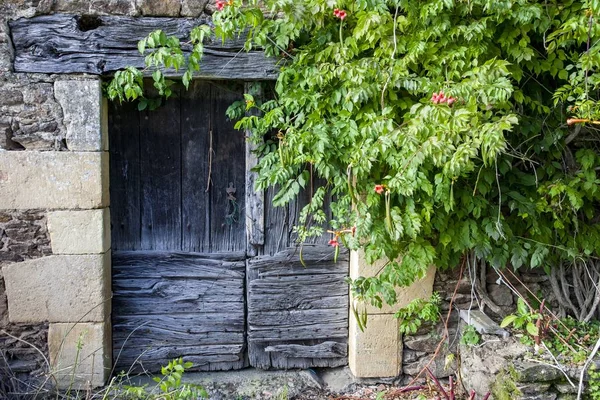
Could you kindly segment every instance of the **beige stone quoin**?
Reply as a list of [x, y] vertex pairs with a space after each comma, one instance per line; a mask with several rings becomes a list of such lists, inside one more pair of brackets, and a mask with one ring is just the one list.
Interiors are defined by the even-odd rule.
[[47, 213], [48, 223], [48, 229], [50, 234], [52, 250], [53, 254], [97, 254], [107, 252], [110, 248], [110, 213], [108, 208], [100, 209], [76, 211], [55, 211]]
[[4, 266], [3, 270], [9, 309], [9, 320], [13, 322], [28, 323], [49, 322], [73, 322], [84, 321], [102, 322], [107, 320], [110, 312], [110, 251], [104, 254], [90, 255], [54, 255]]
[[47, 151], [43, 152], [29, 151], [0, 151], [0, 208], [5, 209], [84, 209], [107, 207], [109, 200], [108, 183], [109, 177], [108, 152], [63, 152]]
[[[353, 312], [350, 312], [349, 325], [349, 366], [354, 376], [361, 378], [388, 377], [396, 377], [402, 372], [402, 353], [403, 347], [402, 336], [399, 332], [399, 322], [394, 316], [395, 312], [417, 298], [429, 298], [433, 291], [433, 283], [435, 275], [435, 267], [431, 266], [422, 280], [415, 282], [410, 286], [396, 289], [398, 302], [393, 306], [384, 305], [381, 309], [367, 305], [368, 319], [367, 326], [364, 331], [360, 330]], [[362, 251], [352, 251], [350, 258], [350, 277], [354, 279], [363, 276], [367, 277], [375, 275], [380, 272], [384, 265], [384, 261], [379, 261], [372, 265], [367, 263]], [[351, 296], [350, 303], [354, 305], [355, 301]], [[364, 305], [358, 305], [362, 311]]]
[[109, 376], [111, 368], [111, 326], [109, 322], [103, 323], [80, 323], [76, 324], [66, 323], [54, 323], [49, 326], [48, 338], [51, 372], [60, 387], [68, 387], [72, 384], [74, 389], [85, 389], [89, 387], [96, 387], [104, 385]]

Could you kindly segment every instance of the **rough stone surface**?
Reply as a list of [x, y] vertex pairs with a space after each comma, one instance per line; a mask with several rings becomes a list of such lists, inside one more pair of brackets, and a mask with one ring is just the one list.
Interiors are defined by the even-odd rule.
[[507, 339], [496, 338], [484, 346], [474, 346], [460, 345], [461, 363], [461, 374], [465, 387], [475, 390], [478, 396], [483, 396], [489, 391], [495, 381], [498, 374], [508, 366], [511, 365], [512, 355], [521, 355], [527, 351], [527, 347], [519, 342], [517, 338], [511, 337]]
[[109, 175], [108, 154], [104, 152], [88, 152], [84, 153], [64, 152], [15, 152], [0, 151], [0, 207], [7, 209], [82, 209], [99, 208], [108, 206], [108, 181]]
[[110, 312], [110, 253], [98, 255], [54, 255], [38, 259], [8, 265], [2, 268], [8, 301], [9, 317], [10, 322], [34, 323], [47, 321], [54, 322], [100, 322], [105, 321]]
[[365, 378], [376, 377], [395, 377], [401, 372], [402, 364], [402, 340], [398, 325], [398, 321], [393, 314], [379, 314], [369, 315], [367, 325], [364, 331], [360, 331], [353, 313], [350, 313], [349, 328], [349, 353], [348, 360], [350, 369], [355, 377]]
[[[48, 369], [44, 357], [39, 351], [46, 355], [48, 354], [47, 336], [48, 332], [48, 324], [12, 324], [4, 323], [4, 317], [0, 323], [0, 384], [12, 383], [20, 393], [30, 393], [45, 380], [45, 374]], [[2, 286], [0, 282], [0, 304], [2, 301]], [[31, 396], [22, 398], [35, 398]], [[2, 397], [1, 388], [0, 397]]]
[[203, 14], [205, 8], [208, 3], [208, 0], [181, 0], [181, 15], [187, 17], [197, 17]]
[[45, 213], [38, 211], [13, 211], [0, 211], [0, 267], [12, 262], [17, 262], [49, 255], [52, 253], [50, 243], [50, 237], [48, 232]]
[[54, 211], [48, 213], [48, 229], [51, 238], [52, 250], [53, 254], [95, 254], [107, 252], [110, 248], [110, 213], [108, 208], [89, 210], [77, 211]]
[[23, 149], [32, 150], [59, 150], [63, 147], [62, 140], [64, 136], [64, 128], [62, 121], [63, 116], [61, 106], [55, 101], [53, 85], [47, 78], [37, 78], [32, 76], [20, 74], [0, 76], [0, 149], [15, 150]]
[[136, 0], [136, 3], [140, 11], [143, 15], [154, 16], [178, 16], [180, 12], [181, 8], [181, 4], [180, 0]]
[[102, 124], [103, 115], [102, 106], [103, 105], [101, 83], [99, 80], [62, 80], [55, 82], [54, 87], [55, 96], [62, 108], [64, 118], [63, 120], [66, 127], [66, 143], [68, 150], [77, 151], [96, 151], [107, 150], [108, 138], [102, 134], [104, 132]]
[[139, 15], [139, 11], [138, 11], [134, 0], [91, 0], [89, 6], [89, 13], [92, 14], [125, 15], [131, 16], [135, 16]]
[[562, 377], [562, 373], [556, 368], [547, 365], [535, 363], [521, 363], [516, 367], [519, 374], [519, 381], [527, 383], [538, 382], [545, 382], [556, 381]]
[[111, 328], [109, 323], [80, 323], [76, 324], [66, 323], [56, 323], [50, 324], [48, 336], [50, 359], [53, 375], [57, 381], [57, 386], [62, 389], [68, 389], [72, 384], [75, 389], [82, 389], [99, 387], [104, 385], [109, 375], [111, 367]]

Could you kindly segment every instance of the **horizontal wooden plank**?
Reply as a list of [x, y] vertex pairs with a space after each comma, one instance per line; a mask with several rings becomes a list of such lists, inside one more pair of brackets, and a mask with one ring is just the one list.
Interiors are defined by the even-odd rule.
[[[258, 269], [266, 267], [270, 269], [279, 269], [282, 271], [289, 268], [309, 270], [315, 274], [314, 268], [322, 268], [323, 264], [330, 265], [334, 268], [335, 249], [331, 246], [306, 244], [302, 246], [288, 248], [280, 252], [273, 255], [267, 255], [255, 257], [249, 260], [249, 269]], [[338, 256], [337, 261], [338, 269], [347, 271], [347, 263], [349, 256], [347, 250], [342, 250]]]
[[[334, 309], [347, 305], [347, 289], [341, 284], [330, 284], [319, 287], [306, 288], [299, 285], [290, 285], [288, 289], [284, 288], [274, 288], [268, 291], [253, 292], [248, 299], [248, 309], [250, 313], [267, 311], [303, 309]], [[252, 292], [256, 286], [251, 283], [249, 288]]]
[[[177, 346], [163, 346], [156, 348], [145, 346], [127, 346], [123, 348], [117, 347], [114, 349], [113, 356], [117, 370], [124, 369], [129, 369], [130, 366], [140, 363], [147, 369], [158, 371], [161, 366], [165, 365], [171, 360], [179, 357], [183, 357], [185, 361], [191, 361], [194, 365], [193, 370], [211, 364], [244, 363], [244, 358], [245, 344], [232, 344], [230, 345]], [[241, 368], [245, 365], [240, 365], [236, 368]]]
[[134, 301], [127, 301], [127, 297], [119, 296], [115, 295], [113, 299], [113, 313], [120, 315], [159, 314], [199, 313], [204, 312], [211, 312], [226, 313], [237, 312], [244, 308], [243, 296], [233, 299], [237, 301], [226, 301], [230, 299], [221, 299], [213, 297], [208, 299], [187, 300], [175, 301], [158, 301], [154, 298], [141, 298]]
[[347, 343], [343, 342], [326, 341], [319, 344], [313, 345], [286, 344], [282, 345], [267, 346], [264, 352], [271, 353], [269, 352], [279, 353], [288, 357], [303, 358], [334, 358], [347, 356]]
[[133, 327], [127, 324], [117, 324], [113, 326], [113, 339], [115, 344], [115, 348], [119, 348], [124, 345], [126, 347], [147, 346], [156, 347], [171, 346], [175, 344], [182, 346], [203, 345], [243, 344], [244, 340], [244, 334], [243, 325], [241, 328], [235, 325], [226, 328], [217, 326], [208, 326], [204, 327], [191, 325], [182, 327], [178, 326], [170, 326], [158, 325], [150, 323], [146, 325]]
[[158, 252], [146, 252], [134, 251], [132, 252], [118, 252], [113, 254], [112, 258], [113, 280], [125, 278], [166, 278], [227, 279], [237, 279], [241, 281], [245, 280], [245, 262], [243, 253], [209, 253], [205, 254]]
[[[23, 18], [9, 22], [15, 51], [14, 68], [16, 72], [109, 74], [127, 66], [144, 67], [144, 57], [137, 51], [137, 42], [156, 29], [161, 29], [169, 35], [175, 35], [183, 41], [189, 40], [189, 33], [193, 27], [206, 21], [198, 19], [170, 18], [137, 18], [118, 16], [79, 16], [63, 14], [56, 14], [29, 18]], [[214, 40], [206, 45], [201, 70], [196, 76], [206, 78], [253, 80], [271, 80], [276, 78], [277, 70], [274, 60], [266, 58], [261, 51], [244, 52], [240, 40], [222, 44], [218, 41]], [[173, 71], [165, 71], [169, 75], [181, 75]], [[189, 55], [189, 47], [184, 46], [184, 52]]]
[[209, 295], [213, 296], [228, 295], [243, 295], [243, 291], [244, 285], [242, 279], [226, 279], [208, 280], [204, 279], [160, 278], [135, 278], [129, 279], [123, 278], [113, 279], [113, 292], [125, 296], [136, 296], [145, 297], [149, 296], [164, 297], [173, 297], [180, 300], [194, 300]]
[[248, 323], [254, 327], [259, 328], [263, 326], [290, 325], [306, 324], [307, 325], [320, 324], [324, 321], [334, 321], [339, 322], [347, 320], [348, 316], [348, 308], [341, 303], [339, 307], [331, 309], [309, 309], [303, 310], [299, 309], [266, 311], [248, 313]]
[[348, 326], [347, 321], [337, 321], [327, 322], [323, 321], [323, 324], [297, 325], [279, 325], [267, 327], [260, 327], [250, 326], [248, 330], [248, 340], [254, 342], [279, 341], [318, 339], [347, 338], [348, 334]]

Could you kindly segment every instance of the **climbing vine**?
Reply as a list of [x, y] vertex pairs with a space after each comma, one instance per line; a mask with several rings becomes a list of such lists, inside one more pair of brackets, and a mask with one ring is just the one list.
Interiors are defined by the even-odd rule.
[[[289, 203], [315, 176], [325, 181], [302, 212], [299, 230], [301, 238], [324, 233], [318, 224], [329, 222], [333, 235], [331, 244], [364, 249], [367, 260], [385, 259], [388, 263], [379, 275], [353, 280], [352, 288], [357, 296], [376, 305], [395, 302], [395, 286], [407, 285], [424, 275], [429, 265], [453, 268], [467, 253], [495, 268], [543, 267], [549, 272], [578, 263], [593, 267], [600, 250], [598, 152], [600, 37], [600, 1], [548, 0], [248, 0], [218, 1], [212, 27], [202, 26], [193, 30], [187, 43], [192, 53], [184, 55], [179, 41], [157, 30], [139, 44], [160, 93], [169, 96], [169, 82], [158, 67], [173, 67], [182, 71], [182, 82], [186, 87], [201, 64], [204, 39], [211, 34], [223, 39], [246, 35], [246, 50], [262, 48], [267, 56], [279, 58], [280, 71], [272, 100], [264, 101], [247, 94], [244, 102], [230, 108], [230, 116], [239, 119], [236, 126], [253, 132], [252, 140], [265, 143], [258, 168], [258, 189], [277, 186], [276, 205]], [[142, 89], [142, 71], [129, 68], [117, 74], [106, 90], [110, 97], [125, 100], [142, 98], [141, 109], [148, 104]], [[332, 196], [333, 219], [327, 222], [323, 207], [326, 196]], [[258, 108], [262, 115], [245, 115], [244, 110]], [[597, 281], [600, 273], [590, 275]]]

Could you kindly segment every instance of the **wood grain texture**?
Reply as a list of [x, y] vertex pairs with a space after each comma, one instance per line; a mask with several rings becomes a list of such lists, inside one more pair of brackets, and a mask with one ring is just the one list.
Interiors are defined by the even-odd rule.
[[334, 263], [334, 251], [330, 246], [318, 245], [304, 245], [302, 249], [302, 259], [305, 265], [300, 261], [300, 248], [289, 248], [272, 256], [266, 255], [249, 259], [247, 270], [248, 332], [248, 346], [250, 365], [260, 368], [299, 368], [335, 366], [344, 365], [346, 361], [345, 350], [347, 346], [348, 326], [348, 288], [344, 281], [348, 273], [348, 253], [342, 253]]
[[181, 356], [194, 363], [195, 370], [239, 369], [246, 365], [245, 348], [245, 268], [244, 253], [182, 253], [139, 251], [124, 252], [114, 252], [113, 257], [113, 349], [117, 368], [140, 370], [158, 371], [169, 359]]
[[174, 87], [174, 95], [166, 101], [165, 105], [154, 110], [145, 110], [140, 114], [141, 184], [142, 195], [141, 202], [141, 248], [145, 250], [181, 250], [182, 229], [181, 222], [182, 195], [181, 190], [181, 163], [180, 105], [179, 90]]
[[112, 250], [118, 250], [127, 249], [136, 250], [141, 248], [141, 235], [140, 214], [141, 210], [140, 185], [139, 113], [134, 103], [128, 103], [120, 104], [116, 102], [109, 102], [109, 141], [111, 146], [110, 161], [110, 186], [111, 198], [118, 200], [112, 202], [110, 209], [112, 229]]
[[212, 107], [211, 118], [213, 153], [210, 177], [211, 183], [210, 189], [211, 197], [210, 224], [211, 229], [210, 233], [211, 251], [246, 251], [245, 206], [245, 141], [243, 132], [234, 130], [233, 123], [226, 117], [226, 110], [234, 101], [243, 99], [243, 85], [230, 83], [213, 84], [211, 92], [211, 99]]
[[189, 90], [181, 90], [182, 170], [182, 250], [194, 252], [210, 252], [210, 196], [207, 176], [210, 166], [211, 151], [210, 147], [211, 123], [211, 89], [212, 85], [208, 82], [196, 80], [190, 84]]
[[[175, 35], [183, 41], [189, 40], [189, 33], [193, 27], [209, 21], [198, 19], [170, 18], [137, 18], [117, 16], [103, 16], [85, 17], [63, 14], [57, 14], [30, 18], [22, 18], [9, 23], [15, 51], [14, 68], [16, 72], [109, 74], [127, 66], [144, 67], [144, 57], [137, 51], [137, 42], [154, 30], [161, 29], [169, 35]], [[271, 80], [276, 78], [277, 72], [274, 59], [267, 59], [261, 51], [246, 52], [241, 50], [243, 45], [239, 40], [222, 43], [213, 39], [205, 48], [201, 69], [195, 76], [206, 78], [258, 80]], [[168, 76], [181, 76], [176, 71], [165, 71]], [[184, 47], [185, 52], [189, 55], [189, 48]]]
[[[260, 143], [253, 142], [250, 138], [254, 135], [250, 130], [246, 130], [246, 144], [245, 148], [246, 160], [246, 176], [245, 180], [246, 188], [246, 205], [245, 209], [246, 229], [247, 251], [249, 256], [256, 256], [262, 253], [265, 242], [265, 194], [264, 190], [257, 190], [255, 188], [258, 175], [253, 169], [258, 165], [259, 159], [256, 151]], [[244, 92], [252, 95], [256, 101], [262, 101], [264, 97], [262, 86], [255, 83], [246, 83]], [[256, 110], [249, 110], [246, 115], [259, 115], [260, 112]]]

